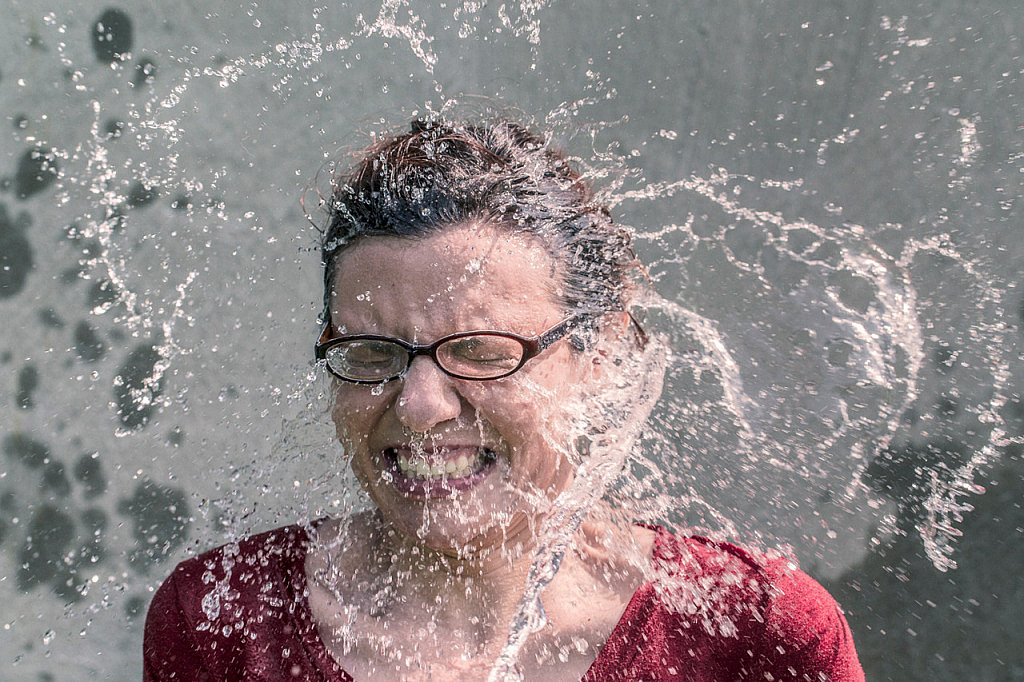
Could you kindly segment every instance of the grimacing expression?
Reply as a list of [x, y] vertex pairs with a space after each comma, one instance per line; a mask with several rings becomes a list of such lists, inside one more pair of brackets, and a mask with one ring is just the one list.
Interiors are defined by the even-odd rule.
[[[472, 381], [446, 376], [430, 357], [417, 356], [404, 376], [374, 387], [336, 380], [332, 416], [356, 476], [389, 524], [429, 547], [457, 555], [527, 541], [539, 511], [573, 479], [568, 440], [571, 407], [588, 375], [588, 360], [563, 337], [512, 375], [498, 380]], [[479, 330], [507, 331], [532, 338], [569, 316], [558, 300], [559, 275], [554, 259], [534, 236], [519, 235], [485, 223], [467, 221], [419, 238], [371, 237], [358, 241], [341, 254], [329, 310], [336, 335], [379, 334], [425, 344], [456, 332]]]

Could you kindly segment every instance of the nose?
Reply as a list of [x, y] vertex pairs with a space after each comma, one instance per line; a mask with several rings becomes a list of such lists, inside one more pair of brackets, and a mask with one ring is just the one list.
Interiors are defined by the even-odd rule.
[[463, 402], [452, 381], [434, 362], [430, 357], [417, 357], [412, 363], [403, 378], [399, 379], [401, 387], [395, 403], [396, 414], [403, 425], [413, 431], [425, 432], [443, 422], [455, 419], [461, 414]]

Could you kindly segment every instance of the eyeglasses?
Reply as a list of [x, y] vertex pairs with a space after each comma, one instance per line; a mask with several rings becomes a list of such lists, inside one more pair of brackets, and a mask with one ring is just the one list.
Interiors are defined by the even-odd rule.
[[565, 336], [583, 320], [585, 316], [574, 315], [534, 337], [525, 337], [508, 332], [485, 330], [462, 332], [446, 336], [428, 345], [413, 344], [398, 338], [367, 334], [350, 335], [332, 338], [333, 328], [328, 320], [315, 347], [315, 355], [318, 360], [325, 360], [329, 371], [340, 379], [359, 384], [379, 384], [404, 375], [416, 356], [425, 355], [430, 356], [443, 372], [455, 378], [477, 381], [499, 379], [515, 373], [528, 361]]

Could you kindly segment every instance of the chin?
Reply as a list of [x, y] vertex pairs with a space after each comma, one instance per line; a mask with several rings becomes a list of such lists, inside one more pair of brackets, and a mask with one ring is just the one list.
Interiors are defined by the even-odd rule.
[[484, 502], [472, 494], [460, 498], [417, 500], [398, 509], [378, 502], [378, 509], [386, 522], [419, 546], [454, 557], [469, 559], [490, 554], [496, 550], [500, 551], [513, 550], [507, 544], [520, 545], [524, 529], [528, 526], [527, 515], [520, 510], [511, 511], [515, 503], [510, 500], [502, 505]]

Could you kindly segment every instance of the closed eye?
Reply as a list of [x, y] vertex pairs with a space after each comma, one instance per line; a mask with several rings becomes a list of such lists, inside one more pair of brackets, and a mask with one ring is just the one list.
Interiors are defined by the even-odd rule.
[[511, 367], [517, 365], [523, 354], [523, 348], [516, 340], [498, 336], [472, 336], [453, 340], [445, 344], [439, 351], [447, 360], [459, 363], [468, 363], [492, 365], [504, 367]]
[[390, 365], [395, 362], [396, 358], [404, 354], [405, 350], [389, 342], [369, 340], [360, 340], [347, 343], [337, 348], [337, 358], [351, 367], [371, 367], [385, 365]]

